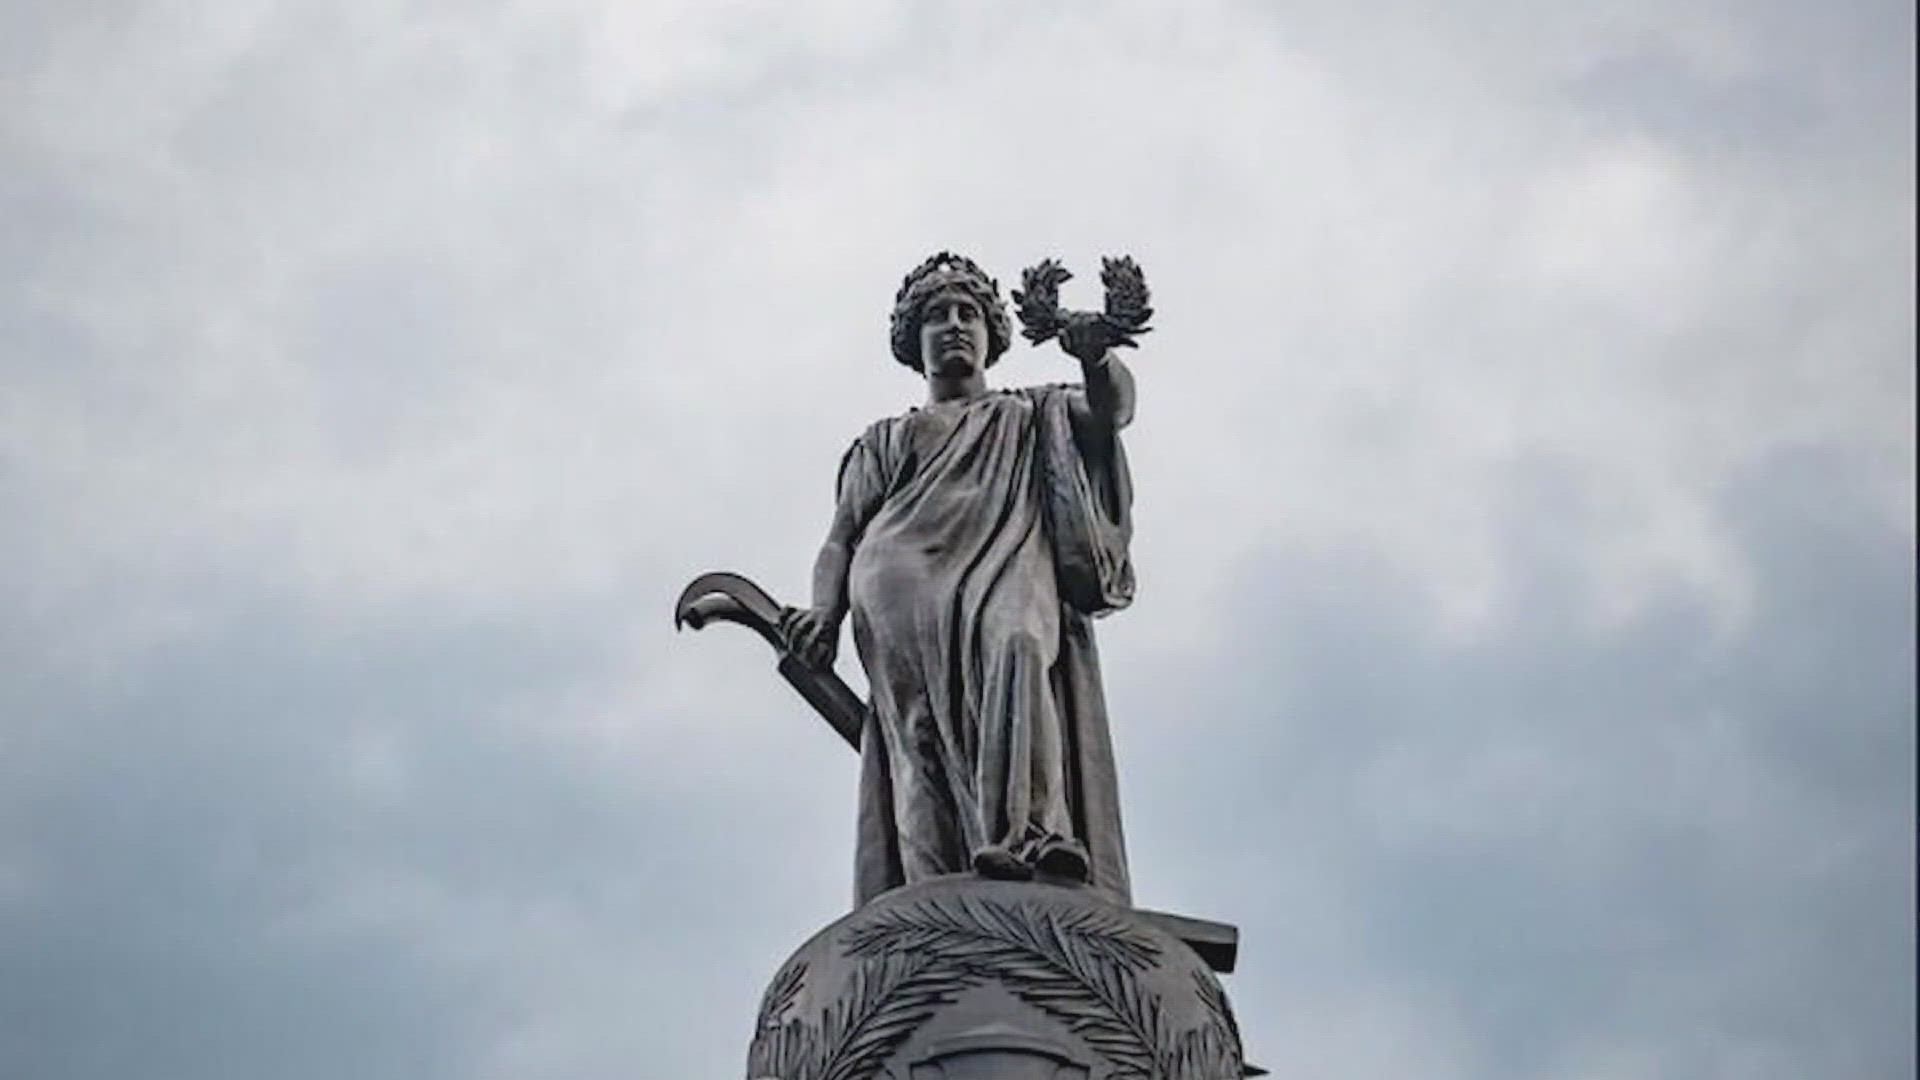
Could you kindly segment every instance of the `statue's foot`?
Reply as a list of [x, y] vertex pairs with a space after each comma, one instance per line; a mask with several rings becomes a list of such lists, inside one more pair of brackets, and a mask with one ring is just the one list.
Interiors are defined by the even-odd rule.
[[1055, 837], [1039, 844], [1033, 856], [1033, 863], [1037, 870], [1050, 876], [1086, 883], [1090, 878], [1090, 867], [1088, 855], [1083, 845], [1076, 840]]
[[1032, 877], [1032, 869], [1007, 848], [999, 845], [991, 845], [980, 849], [973, 854], [972, 861], [975, 871], [984, 877], [1000, 880], [1024, 880]]

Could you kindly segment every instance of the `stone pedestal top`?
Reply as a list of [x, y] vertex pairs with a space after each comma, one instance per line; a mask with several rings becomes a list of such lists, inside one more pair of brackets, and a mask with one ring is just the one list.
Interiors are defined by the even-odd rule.
[[1000, 881], [956, 874], [884, 894], [820, 932], [799, 949], [777, 974], [764, 998], [749, 1059], [749, 1080], [969, 1080], [973, 1078], [1068, 1080], [1234, 1080], [1247, 1074], [1238, 1029], [1224, 992], [1206, 960], [1150, 917], [1087, 888], [1036, 881]]

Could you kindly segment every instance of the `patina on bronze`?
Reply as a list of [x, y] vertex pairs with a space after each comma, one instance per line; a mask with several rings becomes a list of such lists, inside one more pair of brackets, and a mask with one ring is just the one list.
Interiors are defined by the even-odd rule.
[[[941, 251], [910, 271], [896, 294], [890, 333], [892, 357], [924, 379], [925, 402], [867, 426], [841, 457], [832, 523], [814, 564], [811, 604], [786, 607], [736, 573], [702, 574], [681, 595], [675, 621], [697, 629], [715, 619], [750, 626], [779, 652], [779, 671], [862, 757], [854, 913], [802, 950], [770, 988], [749, 1070], [752, 1077], [924, 1078], [978, 1076], [1217, 1078], [1258, 1073], [1242, 1061], [1237, 1027], [1211, 971], [1231, 971], [1238, 941], [1232, 926], [1133, 909], [1109, 728], [1092, 621], [1129, 605], [1136, 585], [1130, 556], [1132, 489], [1121, 434], [1134, 417], [1135, 381], [1115, 350], [1135, 346], [1152, 314], [1143, 274], [1129, 257], [1104, 261], [1105, 310], [1062, 311], [1057, 290], [1072, 275], [1051, 259], [1028, 270], [1014, 296], [1025, 336], [1035, 345], [1053, 339], [1079, 364], [1080, 381], [994, 391], [985, 376], [1011, 345], [1013, 324], [996, 282], [966, 257]], [[849, 623], [871, 696], [863, 703], [833, 671], [842, 625]]]

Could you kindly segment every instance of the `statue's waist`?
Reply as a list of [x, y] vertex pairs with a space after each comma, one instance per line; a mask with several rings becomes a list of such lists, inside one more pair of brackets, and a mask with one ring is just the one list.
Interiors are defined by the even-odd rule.
[[962, 591], [984, 586], [996, 593], [1057, 595], [1050, 549], [1037, 533], [1017, 543], [957, 544], [934, 538], [894, 538], [882, 543], [861, 543], [850, 568], [849, 589], [854, 602], [868, 605], [893, 603], [944, 604]]

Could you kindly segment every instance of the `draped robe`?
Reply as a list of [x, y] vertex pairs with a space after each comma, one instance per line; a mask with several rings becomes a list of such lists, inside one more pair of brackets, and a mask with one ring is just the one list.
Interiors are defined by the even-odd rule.
[[1091, 884], [1125, 900], [1130, 895], [1113, 759], [1091, 618], [1127, 605], [1134, 589], [1129, 557], [1131, 489], [1124, 454], [1113, 432], [1092, 455], [1076, 441], [1073, 413], [1086, 407], [1082, 387], [1054, 385], [994, 392], [963, 402], [938, 403], [875, 423], [846, 451], [836, 495], [859, 525], [847, 584], [853, 637], [871, 688], [871, 704], [863, 733], [856, 880], [857, 903], [900, 885], [970, 869], [973, 852], [995, 843], [1011, 848], [1046, 838], [1075, 839], [1087, 849]]

